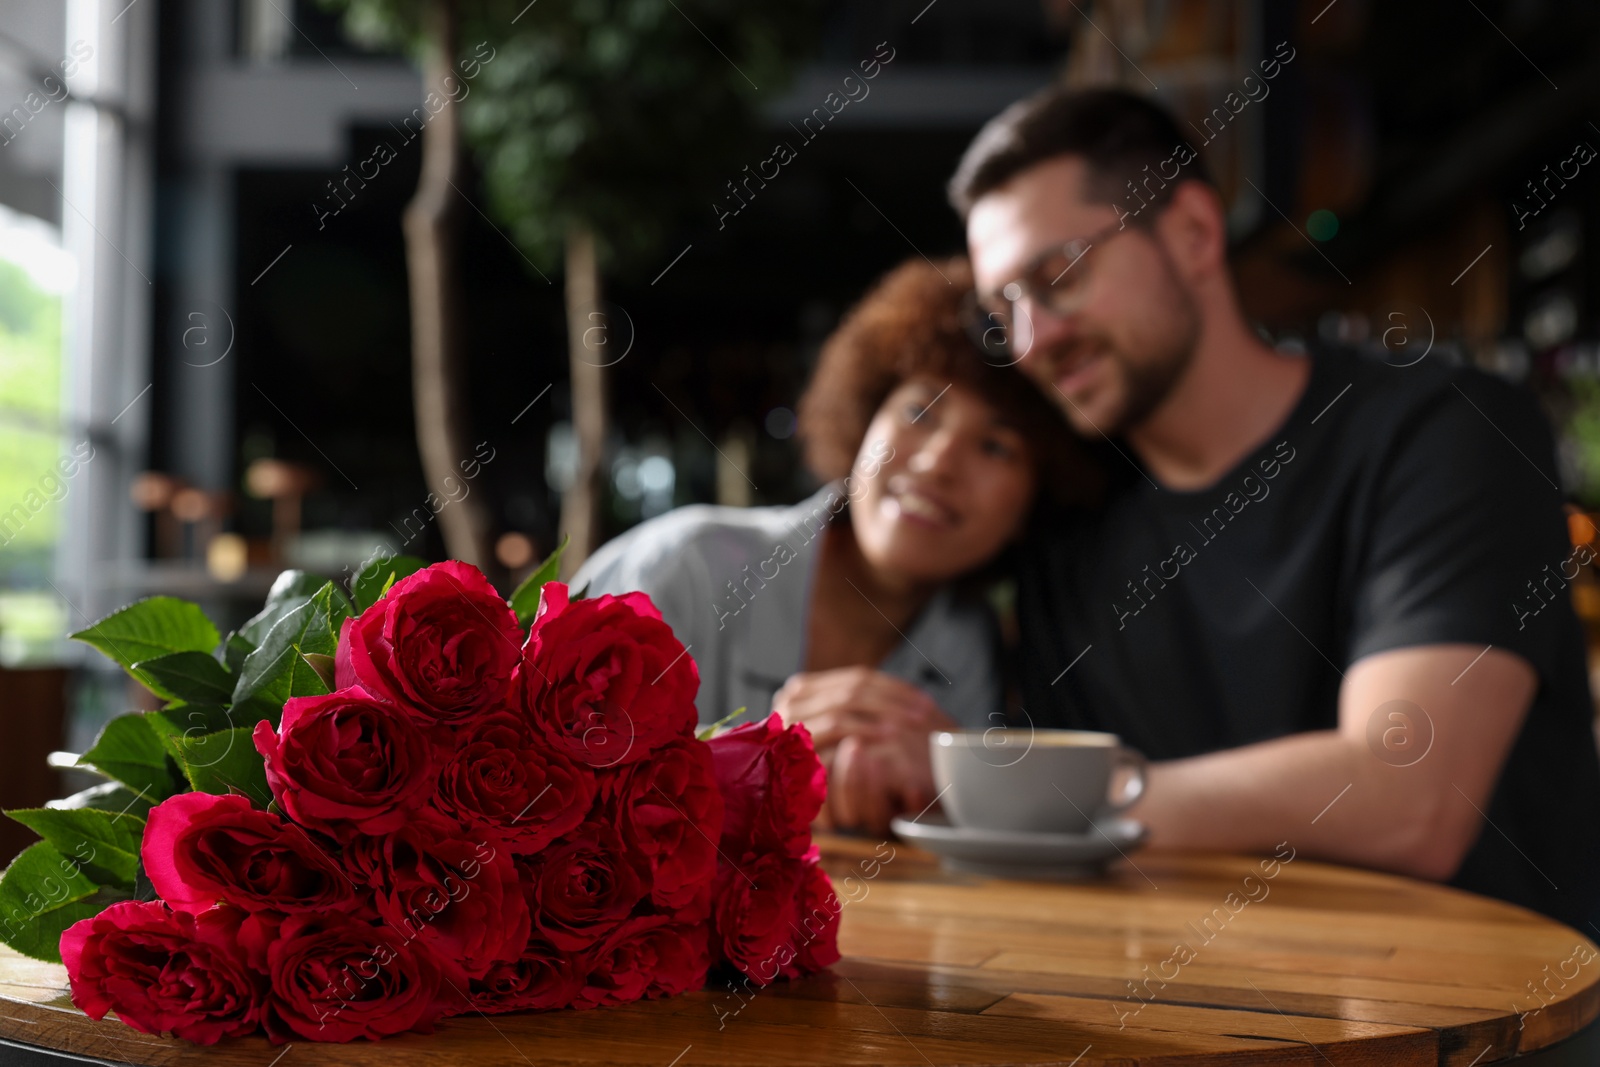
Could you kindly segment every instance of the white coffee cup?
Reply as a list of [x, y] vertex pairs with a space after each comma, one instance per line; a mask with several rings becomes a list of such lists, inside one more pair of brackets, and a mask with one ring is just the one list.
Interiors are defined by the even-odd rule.
[[[942, 806], [953, 825], [965, 828], [1030, 832], [1083, 833], [1094, 819], [1126, 809], [1144, 794], [1146, 761], [1139, 752], [1123, 745], [1115, 734], [1087, 731], [1023, 728], [993, 728], [985, 730], [945, 731], [930, 735], [932, 767]], [[1109, 791], [1118, 770], [1127, 771], [1115, 797]]]

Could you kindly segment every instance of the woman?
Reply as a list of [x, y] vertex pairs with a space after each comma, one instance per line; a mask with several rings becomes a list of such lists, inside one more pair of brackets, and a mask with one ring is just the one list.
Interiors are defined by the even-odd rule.
[[700, 505], [685, 507], [642, 524], [602, 547], [572, 580], [590, 595], [639, 589], [648, 593], [696, 659], [702, 678], [698, 706], [702, 723], [720, 720], [742, 707], [752, 719], [773, 710], [809, 726], [830, 773], [829, 812], [835, 825], [883, 830], [891, 816], [932, 802], [926, 735], [935, 728], [991, 726], [1003, 720], [995, 624], [975, 579], [1011, 543], [1038, 508], [1070, 502], [1094, 481], [1059, 413], [1014, 369], [986, 363], [965, 330], [963, 304], [971, 285], [969, 266], [960, 258], [937, 266], [917, 258], [895, 269], [851, 312], [823, 348], [817, 369], [798, 410], [808, 466], [829, 484], [798, 505], [741, 509]]

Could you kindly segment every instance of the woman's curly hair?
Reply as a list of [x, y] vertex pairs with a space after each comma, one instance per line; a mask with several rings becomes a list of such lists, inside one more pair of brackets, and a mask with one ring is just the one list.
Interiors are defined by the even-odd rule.
[[970, 338], [964, 320], [964, 304], [973, 284], [970, 265], [963, 256], [936, 263], [911, 258], [891, 271], [850, 311], [823, 346], [815, 372], [799, 403], [798, 422], [807, 465], [816, 476], [828, 481], [848, 475], [870, 423], [887, 397], [908, 378], [925, 375], [965, 387], [984, 398], [1024, 437], [1038, 477], [1040, 503], [1058, 507], [1084, 503], [1096, 498], [1103, 480], [1087, 451], [1058, 411], [1018, 369], [989, 362]]

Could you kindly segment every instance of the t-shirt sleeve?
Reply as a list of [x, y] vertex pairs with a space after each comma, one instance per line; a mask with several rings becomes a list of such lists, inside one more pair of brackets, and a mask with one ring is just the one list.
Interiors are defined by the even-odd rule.
[[709, 577], [693, 531], [682, 523], [658, 525], [649, 521], [608, 542], [584, 563], [572, 580], [571, 587], [590, 597], [639, 591], [647, 594], [680, 640], [689, 644], [713, 617]]
[[[1551, 641], [1539, 638], [1536, 618], [1530, 619], [1518, 606], [1534, 606], [1526, 585], [1557, 573], [1571, 550], [1566, 534], [1551, 430], [1532, 396], [1486, 374], [1460, 374], [1411, 418], [1377, 471], [1370, 509], [1356, 508], [1349, 536], [1362, 539], [1349, 662], [1382, 650], [1433, 643], [1491, 644], [1520, 654], [1549, 678]], [[1569, 610], [1562, 599], [1546, 610]], [[1561, 594], [1559, 582], [1547, 596]]]

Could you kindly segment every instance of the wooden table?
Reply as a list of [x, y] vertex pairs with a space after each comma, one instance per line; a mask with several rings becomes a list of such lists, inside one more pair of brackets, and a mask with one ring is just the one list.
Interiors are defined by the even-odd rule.
[[346, 1045], [296, 1044], [288, 1053], [252, 1038], [205, 1049], [143, 1035], [112, 1021], [93, 1024], [71, 1006], [62, 968], [4, 955], [0, 960], [0, 1038], [106, 1060], [145, 1064], [272, 1065], [411, 1065], [637, 1064], [664, 1067], [722, 1064], [1259, 1064], [1484, 1065], [1550, 1046], [1582, 1029], [1600, 1010], [1600, 952], [1590, 940], [1561, 925], [1508, 905], [1409, 880], [1292, 859], [1266, 878], [1258, 858], [1140, 854], [1115, 866], [1104, 881], [1075, 885], [1011, 882], [942, 873], [928, 856], [904, 845], [832, 839], [823, 843], [844, 907], [841, 946], [846, 958], [830, 972], [742, 997], [713, 988], [672, 999], [607, 1010], [452, 1019], [432, 1035]]

